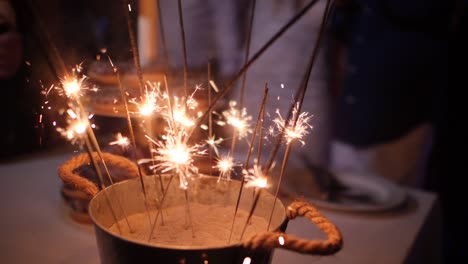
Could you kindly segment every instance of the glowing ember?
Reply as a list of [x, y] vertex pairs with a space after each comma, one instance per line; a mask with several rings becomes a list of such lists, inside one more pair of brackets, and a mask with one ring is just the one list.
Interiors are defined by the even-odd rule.
[[205, 142], [215, 151], [216, 156], [219, 156], [219, 153], [218, 148], [220, 144], [223, 140], [223, 138], [220, 138], [216, 139], [214, 135], [213, 136], [208, 138]]
[[88, 89], [84, 84], [84, 80], [85, 82], [86, 78], [85, 76], [79, 79], [75, 77], [65, 76], [61, 81], [61, 86], [63, 90], [63, 94], [65, 94], [65, 96], [69, 98], [74, 97], [79, 97], [83, 95], [83, 91]]
[[174, 121], [184, 127], [191, 127], [195, 124], [194, 120], [190, 118], [185, 114], [185, 110], [182, 108], [180, 109], [178, 109], [173, 112], [174, 117]]
[[116, 140], [109, 143], [109, 145], [118, 145], [125, 149], [126, 148], [129, 146], [130, 142], [128, 138], [121, 135], [123, 134], [119, 133], [116, 136]]
[[266, 188], [268, 187], [268, 183], [267, 178], [263, 173], [261, 167], [258, 165], [254, 165], [251, 169], [247, 170], [243, 170], [245, 182], [246, 182], [245, 187], [247, 188], [251, 187], [262, 188]]
[[223, 111], [222, 113], [226, 120], [227, 124], [231, 125], [232, 126], [237, 130], [239, 139], [246, 137], [249, 133], [253, 133], [249, 123], [252, 119], [252, 117], [247, 115], [247, 113], [246, 108], [241, 108], [243, 109], [239, 111], [236, 107], [237, 103], [234, 101], [230, 101], [229, 103], [230, 109], [227, 111]]
[[70, 109], [66, 111], [69, 117], [70, 117], [67, 121], [68, 125], [66, 129], [61, 128], [57, 128], [57, 130], [62, 136], [68, 140], [70, 140], [72, 144], [75, 144], [78, 140], [83, 139], [84, 136], [88, 126], [90, 125], [88, 120], [86, 119], [81, 118], [74, 112]]
[[217, 168], [220, 172], [220, 176], [219, 174], [218, 183], [221, 179], [226, 180], [230, 180], [231, 178], [231, 173], [233, 170], [234, 163], [232, 157], [227, 156], [219, 159], [217, 165], [214, 167]]
[[[302, 139], [305, 134], [306, 136], [309, 132], [308, 129], [313, 127], [308, 123], [311, 118], [307, 112], [303, 112], [298, 115], [298, 111], [297, 104], [293, 111], [293, 115], [291, 119], [287, 123], [282, 117], [278, 108], [276, 111], [278, 117], [273, 120], [276, 126], [279, 131], [284, 131], [284, 137], [289, 144], [294, 140], [299, 140], [297, 141], [301, 142], [303, 146], [306, 143]], [[297, 116], [297, 121], [294, 126], [294, 121]], [[271, 129], [269, 130], [272, 132], [275, 130]]]
[[129, 101], [131, 103], [136, 105], [138, 109], [137, 113], [141, 115], [142, 116], [148, 117], [152, 115], [156, 112], [160, 111], [161, 107], [157, 104], [158, 99], [163, 97], [160, 91], [160, 84], [159, 83], [152, 85], [150, 84], [151, 89], [146, 89], [145, 92], [144, 96], [141, 97], [139, 102], [134, 98]]
[[[187, 145], [185, 136], [183, 132], [180, 132], [176, 135], [170, 135], [166, 136], [164, 141], [155, 141], [147, 136], [147, 138], [156, 145], [156, 149], [151, 149], [155, 154], [154, 156], [154, 161], [158, 161], [156, 165], [150, 166], [150, 169], [158, 170], [164, 173], [170, 171], [174, 171], [179, 175], [180, 185], [181, 189], [187, 189], [188, 185], [188, 179], [198, 174], [198, 168], [193, 163], [193, 156], [198, 155], [204, 155], [206, 151], [201, 150], [201, 146], [196, 144], [191, 146]], [[141, 163], [152, 162], [153, 159], [143, 159], [138, 162]]]
[[278, 238], [278, 242], [280, 245], [284, 245], [285, 241], [284, 237], [283, 236], [279, 236]]
[[251, 258], [249, 257], [245, 257], [242, 264], [251, 264]]

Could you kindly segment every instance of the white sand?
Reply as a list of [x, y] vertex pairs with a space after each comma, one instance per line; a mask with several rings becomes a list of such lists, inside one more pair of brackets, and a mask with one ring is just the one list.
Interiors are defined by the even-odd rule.
[[[151, 243], [161, 246], [204, 247], [219, 247], [227, 245], [232, 223], [234, 212], [234, 207], [230, 206], [224, 207], [220, 205], [208, 205], [196, 203], [191, 203], [190, 208], [192, 216], [195, 237], [192, 236], [192, 229], [189, 224], [189, 218], [186, 210], [186, 206], [181, 206], [163, 209], [164, 226], [161, 223], [161, 216], [159, 216], [158, 222], [152, 236]], [[147, 244], [150, 232], [150, 226], [148, 216], [145, 212], [127, 217], [133, 232], [129, 232], [129, 228], [124, 219], [119, 222], [123, 237], [124, 236]], [[243, 240], [247, 240], [255, 234], [265, 232], [268, 224], [266, 219], [257, 216], [253, 216], [246, 229]], [[239, 238], [246, 221], [248, 213], [246, 211], [239, 209], [236, 216], [233, 235], [229, 244], [234, 244], [239, 243]], [[110, 229], [114, 234], [120, 234], [115, 223]], [[153, 211], [150, 215], [152, 223], [157, 213]]]

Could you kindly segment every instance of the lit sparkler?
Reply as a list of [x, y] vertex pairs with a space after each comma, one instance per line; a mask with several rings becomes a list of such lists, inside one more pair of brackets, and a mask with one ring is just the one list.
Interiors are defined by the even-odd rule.
[[61, 80], [62, 87], [64, 95], [69, 98], [76, 96], [78, 97], [82, 95], [83, 95], [83, 91], [87, 89], [87, 87], [83, 85], [86, 78], [84, 75], [82, 78], [71, 77], [65, 76], [63, 80]]
[[218, 169], [220, 173], [218, 178], [218, 182], [222, 180], [230, 181], [231, 179], [231, 174], [234, 170], [234, 167], [235, 165], [232, 157], [228, 156], [224, 156], [226, 157], [219, 158], [217, 163], [215, 167], [216, 168]]
[[116, 138], [116, 140], [109, 143], [109, 145], [118, 145], [122, 147], [123, 149], [127, 149], [129, 147], [130, 143], [130, 141], [128, 137], [123, 137], [121, 133], [117, 133]]
[[[298, 105], [297, 103], [293, 110], [293, 114], [292, 118], [288, 121], [284, 120], [279, 111], [279, 109], [276, 110], [278, 117], [273, 120], [277, 128], [280, 132], [283, 131], [285, 140], [288, 144], [295, 140], [299, 141], [303, 146], [306, 143], [301, 139], [310, 132], [308, 129], [313, 127], [308, 123], [310, 121], [311, 117], [308, 112], [303, 112], [298, 115]], [[294, 120], [298, 120], [295, 123]]]
[[249, 133], [253, 133], [249, 123], [252, 119], [252, 117], [247, 115], [247, 113], [246, 108], [242, 108], [241, 110], [237, 109], [237, 103], [234, 101], [230, 101], [229, 104], [230, 109], [226, 111], [223, 111], [222, 113], [226, 120], [226, 123], [234, 127], [237, 131], [239, 139], [246, 137]]
[[301, 142], [303, 146], [305, 143], [302, 139], [303, 136], [309, 133], [308, 129], [313, 127], [307, 122], [311, 119], [307, 112], [303, 112], [299, 115], [300, 103], [296, 103], [296, 104], [292, 106], [292, 117], [288, 120], [283, 120], [278, 110], [277, 113], [279, 117], [276, 119], [274, 121], [277, 127], [281, 132], [286, 140], [286, 149], [283, 158], [278, 182], [276, 187], [275, 198], [275, 202], [273, 205], [272, 210], [270, 214], [267, 230], [269, 229], [271, 222], [273, 214], [275, 208], [280, 186], [284, 175], [292, 144], [295, 139]]
[[[184, 190], [188, 188], [188, 179], [189, 179], [198, 174], [198, 168], [193, 163], [193, 156], [205, 154], [205, 150], [201, 149], [202, 146], [197, 144], [190, 146], [185, 142], [186, 137], [185, 137], [183, 132], [180, 132], [176, 135], [167, 135], [163, 141], [155, 141], [147, 136], [147, 139], [156, 145], [156, 149], [151, 150], [155, 153], [154, 161], [158, 162], [157, 164], [150, 166], [150, 169], [158, 170], [164, 173], [170, 171], [174, 171], [179, 175], [180, 187]], [[145, 159], [138, 161], [141, 163], [152, 161], [152, 160]]]
[[68, 124], [65, 129], [60, 127], [57, 128], [57, 130], [62, 136], [68, 140], [73, 144], [77, 143], [82, 144], [82, 140], [87, 136], [86, 132], [87, 128], [90, 124], [88, 120], [93, 117], [91, 115], [87, 118], [82, 118], [71, 109], [67, 109], [67, 113], [70, 118], [66, 120]]
[[[266, 175], [262, 172], [262, 168], [257, 164], [255, 164], [252, 168], [246, 171], [244, 169], [244, 174], [245, 174], [244, 178], [246, 181], [245, 187], [254, 187], [258, 189], [258, 191], [256, 192], [254, 200], [245, 223], [243, 229], [241, 233], [240, 240], [242, 240], [244, 233], [256, 207], [260, 196], [262, 192], [262, 190], [268, 187], [268, 183]], [[275, 202], [276, 204], [276, 199]]]
[[218, 148], [223, 141], [225, 139], [221, 138], [216, 139], [216, 136], [214, 135], [210, 137], [205, 141], [210, 147], [212, 149], [215, 151], [216, 156], [219, 156], [219, 152]]
[[162, 107], [158, 105], [158, 100], [163, 98], [164, 96], [160, 91], [160, 85], [159, 83], [151, 85], [150, 83], [150, 89], [145, 89], [144, 95], [141, 97], [139, 101], [135, 98], [131, 99], [129, 102], [136, 105], [138, 110], [138, 114], [145, 117], [149, 117], [153, 115], [155, 113], [160, 111]]
[[243, 169], [244, 179], [246, 183], [245, 186], [247, 188], [251, 187], [262, 188], [266, 188], [268, 187], [268, 183], [267, 178], [264, 174], [260, 166], [261, 165], [256, 164], [253, 166], [254, 167], [247, 170]]

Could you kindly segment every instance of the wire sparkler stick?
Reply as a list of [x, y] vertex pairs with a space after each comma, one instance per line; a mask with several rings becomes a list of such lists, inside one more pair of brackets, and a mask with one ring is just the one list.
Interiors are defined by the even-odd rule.
[[[89, 136], [87, 133], [87, 128], [89, 125], [89, 120], [81, 118], [81, 113], [76, 114], [72, 109], [69, 109], [65, 112], [72, 118], [67, 120], [68, 125], [66, 129], [58, 128], [57, 129], [58, 132], [67, 139], [71, 141], [72, 144], [76, 143], [79, 139], [81, 144], [85, 143], [85, 148], [87, 152], [90, 162], [95, 171], [97, 175], [98, 184], [98, 188], [103, 191], [107, 201], [110, 209], [116, 223], [118, 220], [114, 210], [107, 195], [107, 190], [104, 182], [104, 178], [93, 153], [92, 146], [89, 140]], [[129, 229], [132, 230], [128, 222], [127, 218], [126, 218]], [[121, 230], [118, 224], [119, 233]], [[122, 210], [125, 213], [126, 212]]]
[[[106, 187], [105, 189], [104, 181], [103, 177], [96, 160], [95, 159], [92, 153], [92, 148], [88, 138], [87, 138], [85, 134], [84, 139], [85, 143], [87, 152], [90, 159], [92, 165], [96, 172], [98, 176], [98, 180], [100, 189], [103, 191], [104, 195], [109, 207], [113, 218], [116, 224], [118, 230], [121, 235], [122, 233], [121, 228], [118, 219], [110, 201], [107, 191]], [[131, 228], [125, 212], [123, 211], [125, 216], [125, 220], [130, 230], [132, 230]]]
[[[182, 43], [183, 49], [183, 53], [184, 73], [184, 92], [185, 98], [188, 98], [187, 87], [187, 73], [188, 69], [187, 56], [186, 44], [185, 33], [183, 17], [182, 5], [181, 0], [178, 0], [178, 7], [179, 21], [181, 33]], [[186, 108], [188, 107], [185, 104]]]
[[263, 189], [268, 187], [268, 183], [265, 174], [263, 174], [262, 170], [259, 165], [255, 165], [254, 164], [253, 169], [249, 169], [248, 171], [244, 171], [245, 176], [248, 181], [248, 183], [244, 186], [249, 187], [254, 187], [259, 190], [257, 191], [255, 196], [250, 210], [239, 239], [241, 242], [248, 224], [250, 221], [259, 199]]
[[[211, 96], [212, 98], [211, 91], [210, 81], [211, 79], [211, 62], [208, 62], [207, 69], [207, 79], [208, 99], [208, 105], [212, 104], [211, 103]], [[209, 140], [213, 140], [214, 142], [213, 134], [212, 115], [211, 110], [209, 114], [208, 112], [208, 136]], [[209, 163], [210, 175], [212, 175], [212, 165], [211, 165], [213, 153], [213, 149], [211, 147], [208, 149], [209, 153]]]
[[[180, 187], [185, 191], [188, 189], [188, 178], [198, 173], [198, 169], [193, 164], [193, 160], [192, 156], [195, 154], [201, 154], [205, 152], [199, 150], [200, 146], [198, 145], [188, 146], [185, 141], [183, 131], [179, 131], [177, 135], [169, 134], [165, 136], [165, 141], [155, 141], [146, 135], [146, 138], [158, 147], [154, 150], [156, 154], [155, 159], [160, 162], [150, 169], [158, 169], [162, 172], [172, 171], [178, 174]], [[189, 207], [190, 207], [187, 193], [186, 195], [187, 212], [190, 213]], [[169, 188], [168, 186], [162, 200], [163, 202]], [[155, 220], [151, 233], [152, 234], [154, 231]], [[140, 160], [140, 162], [148, 162], [148, 160]], [[191, 216], [189, 216], [189, 217], [191, 221]], [[191, 223], [192, 227], [193, 228], [192, 221]]]
[[[311, 0], [307, 5], [292, 18], [259, 49], [244, 65], [236, 74], [225, 86], [213, 99], [211, 103], [203, 114], [198, 120], [196, 126], [198, 128], [207, 116], [209, 111], [212, 111], [217, 102], [222, 98], [225, 97], [232, 88], [237, 79], [242, 76], [243, 73], [274, 43], [292, 26], [303, 16], [307, 13], [308, 10], [318, 2], [318, 0]], [[192, 134], [190, 134], [189, 137], [190, 139]]]
[[[250, 50], [251, 34], [252, 34], [254, 17], [255, 12], [256, 0], [252, 0], [251, 12], [250, 13], [249, 28], [247, 36], [247, 40], [245, 54], [244, 63], [247, 62], [249, 55]], [[238, 109], [238, 110], [240, 114], [243, 108], [243, 101], [245, 86], [247, 71], [244, 71], [242, 75], [242, 80]], [[232, 156], [234, 155], [237, 142], [237, 137], [239, 132], [237, 127], [234, 127], [233, 132], [231, 144], [231, 152], [230, 152]]]
[[190, 206], [188, 195], [188, 188], [184, 189], [184, 193], [186, 204], [186, 208], [187, 212], [186, 216], [188, 216], [188, 224], [191, 228], [192, 234], [192, 238], [195, 238], [194, 226], [193, 225], [192, 215], [191, 211]]
[[[148, 136], [153, 137], [152, 121], [151, 116], [149, 116], [146, 118], [146, 122], [147, 132]], [[156, 185], [158, 182], [159, 184], [162, 195], [164, 192], [164, 188], [162, 180], [162, 176], [159, 172], [156, 177], [156, 173], [153, 177]], [[152, 145], [154, 145], [150, 142], [148, 142], [148, 147], [151, 157], [152, 162], [152, 166], [155, 166], [154, 158], [154, 154], [152, 150]], [[162, 213], [161, 218], [162, 225], [164, 225], [164, 218]], [[160, 181], [156, 182], [156, 178]]]
[[174, 174], [172, 174], [170, 178], [166, 188], [164, 192], [158, 209], [155, 219], [151, 228], [149, 237], [148, 238], [148, 242], [150, 242], [152, 238], [157, 222], [159, 217], [159, 215], [161, 215], [163, 205], [169, 189], [171, 183], [174, 177]]
[[266, 113], [265, 108], [264, 108], [261, 114], [259, 130], [258, 143], [258, 147], [257, 145], [258, 150], [257, 151], [257, 155], [256, 160], [259, 165], [261, 162], [261, 156], [263, 144], [263, 135], [264, 129], [265, 111]]
[[130, 13], [129, 6], [131, 5], [129, 0], [124, 0], [122, 1], [125, 17], [126, 17], [127, 25], [131, 47], [133, 60], [134, 62], [139, 83], [140, 94], [143, 94], [144, 88], [144, 84], [142, 70], [139, 57], [139, 52], [136, 40], [133, 23], [134, 23], [131, 17], [130, 18]]
[[[80, 100], [80, 96], [82, 92], [83, 88], [83, 82], [86, 78], [84, 77], [80, 79], [74, 78], [70, 79], [66, 76], [62, 81], [62, 85], [63, 93], [69, 101], [70, 105], [76, 106], [78, 110], [78, 114], [77, 118], [88, 116], [83, 105]], [[107, 166], [96, 138], [93, 130], [89, 122], [86, 122], [84, 132], [83, 130], [83, 135], [88, 151], [92, 151], [92, 147], [94, 147], [102, 164], [104, 168], [110, 184], [113, 185], [114, 183]], [[117, 200], [118, 205], [122, 211], [125, 219], [128, 225], [130, 231], [133, 231], [129, 223], [126, 211], [124, 209], [119, 198]], [[97, 174], [102, 178], [102, 173], [97, 163], [94, 167]], [[94, 158], [91, 154], [90, 158]], [[105, 183], [102, 181], [103, 185]]]
[[168, 106], [170, 125], [171, 123], [172, 128], [174, 131], [174, 133], [177, 133], [176, 129], [177, 129], [174, 118], [174, 113], [172, 105], [170, 98], [169, 88], [166, 73], [164, 76], [164, 80], [167, 97], [167, 102]]
[[290, 153], [292, 144], [294, 141], [298, 141], [304, 145], [305, 143], [302, 139], [308, 132], [308, 128], [312, 128], [308, 123], [311, 117], [307, 112], [299, 113], [299, 103], [297, 103], [293, 111], [293, 117], [288, 121], [283, 120], [280, 114], [278, 109], [277, 112], [279, 117], [274, 120], [275, 124], [279, 130], [283, 131], [287, 144], [284, 156], [283, 157], [279, 178], [276, 188], [275, 195], [275, 203], [273, 204], [273, 208], [270, 215], [267, 230], [269, 229], [271, 222], [276, 203], [276, 200], [278, 196], [279, 190], [285, 170]]
[[[321, 40], [323, 36], [325, 29], [326, 22], [329, 15], [331, 4], [331, 0], [327, 0], [322, 19], [319, 34], [312, 52], [312, 55], [305, 73], [304, 79], [295, 97], [295, 103], [291, 105], [288, 114], [288, 118], [284, 121], [284, 126], [276, 140], [274, 147], [271, 153], [269, 162], [267, 164], [266, 170], [268, 171], [272, 165], [274, 156], [275, 156], [283, 137], [287, 135], [288, 131], [288, 127], [291, 127], [294, 132], [302, 115], [300, 113], [307, 88], [311, 72], [319, 50]], [[267, 228], [267, 232], [271, 223], [273, 212], [275, 208], [277, 198], [281, 182], [289, 155], [292, 140], [293, 139], [289, 138], [282, 164], [279, 180], [277, 184], [277, 188], [274, 201]], [[307, 124], [307, 119], [305, 123]]]
[[[250, 51], [251, 39], [253, 29], [253, 25], [255, 13], [256, 5], [256, 0], [252, 0], [251, 12], [250, 15], [249, 24], [246, 42], [246, 47], [244, 61], [245, 64], [248, 60], [249, 55]], [[244, 71], [243, 75], [242, 73], [242, 78], [240, 94], [239, 101], [239, 106], [240, 110], [243, 106], [243, 103], [245, 88], [246, 79], [247, 71]]]
[[[296, 93], [294, 98], [294, 102], [299, 102], [298, 111], [301, 112], [302, 105], [308, 85], [308, 83], [313, 66], [318, 55], [319, 47], [325, 31], [325, 26], [330, 13], [331, 5], [331, 0], [327, 0], [326, 7], [325, 7], [321, 23], [320, 28], [319, 34], [316, 40], [309, 63], [304, 75], [300, 86]], [[278, 135], [274, 144], [268, 160], [265, 167], [267, 171], [272, 168], [276, 154], [283, 139], [284, 135], [284, 129]], [[293, 113], [294, 105], [293, 103], [288, 112], [286, 120], [290, 120]]]
[[[265, 82], [264, 92], [260, 110], [257, 118], [256, 125], [252, 134], [246, 158], [246, 160], [243, 166], [243, 170], [247, 170], [247, 169], [249, 165], [250, 156], [252, 152], [255, 139], [259, 125], [259, 120], [264, 118], [262, 116], [265, 111], [266, 100], [268, 95], [268, 88], [266, 83]], [[241, 179], [239, 191], [237, 198], [234, 214], [233, 219], [231, 226], [231, 229], [230, 234], [228, 240], [229, 244], [231, 240], [234, 227], [235, 219], [236, 218], [244, 185], [245, 181], [245, 175], [243, 174]]]
[[142, 172], [141, 166], [138, 162], [137, 151], [136, 138], [134, 132], [127, 100], [128, 100], [125, 94], [125, 91], [123, 87], [120, 74], [117, 68], [115, 67], [114, 66], [114, 70], [117, 76], [118, 84], [121, 95], [121, 99], [124, 104], [126, 115], [127, 123], [133, 147], [135, 151], [135, 153], [133, 159], [137, 167], [140, 184], [144, 198], [145, 202], [145, 208], [148, 218], [149, 222], [149, 226], [151, 226], [151, 219], [150, 212], [148, 204], [148, 200]]
[[162, 47], [164, 56], [164, 64], [167, 69], [169, 65], [169, 63], [168, 52], [166, 43], [165, 34], [161, 9], [160, 0], [156, 0], [157, 4], [157, 8], [159, 23], [159, 28], [160, 32], [161, 42]]

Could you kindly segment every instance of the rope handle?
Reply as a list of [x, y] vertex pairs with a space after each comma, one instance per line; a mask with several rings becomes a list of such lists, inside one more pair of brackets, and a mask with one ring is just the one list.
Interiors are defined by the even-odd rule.
[[327, 240], [309, 240], [298, 238], [294, 236], [279, 232], [267, 232], [255, 235], [243, 244], [246, 248], [253, 250], [263, 249], [266, 250], [270, 250], [274, 248], [285, 248], [299, 253], [319, 255], [330, 255], [339, 251], [343, 245], [343, 241], [341, 233], [335, 225], [330, 220], [325, 217], [314, 207], [309, 203], [305, 201], [294, 201], [287, 207], [287, 217], [291, 220], [298, 216], [302, 216], [306, 218], [324, 232], [327, 236]]
[[[99, 191], [98, 187], [91, 181], [73, 171], [81, 166], [86, 165], [90, 163], [90, 159], [88, 154], [82, 153], [68, 160], [64, 163], [58, 168], [58, 174], [61, 179], [64, 183], [66, 185], [83, 192], [87, 196], [90, 198], [94, 197]], [[138, 177], [138, 169], [136, 165], [128, 159], [122, 156], [112, 154], [104, 152], [103, 151], [102, 156], [108, 167], [113, 166], [125, 171], [127, 176], [134, 177]], [[92, 153], [94, 159], [100, 161], [99, 155], [96, 151]]]

